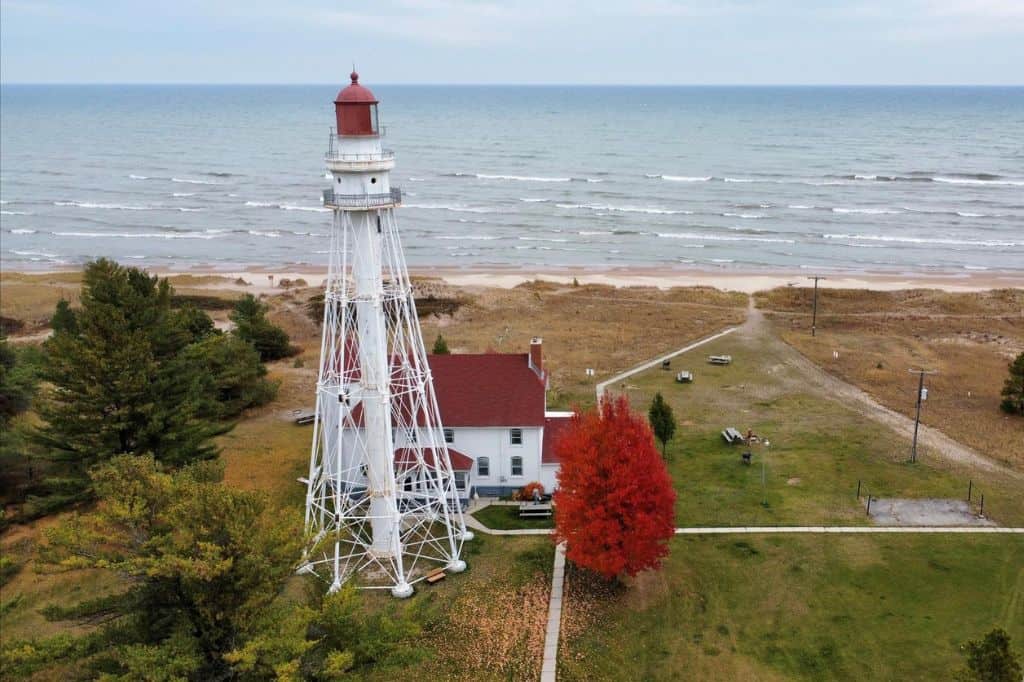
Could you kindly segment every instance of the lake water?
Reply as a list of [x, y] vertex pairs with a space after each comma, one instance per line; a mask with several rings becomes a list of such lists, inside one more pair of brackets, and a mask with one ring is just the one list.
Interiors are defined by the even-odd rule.
[[[558, 266], [699, 267], [921, 272], [1024, 269], [1024, 88], [375, 86], [363, 77], [381, 100], [381, 118], [398, 161], [391, 179], [405, 194], [398, 218], [410, 264], [423, 267]], [[324, 265], [330, 215], [319, 204], [320, 190], [328, 187], [323, 162], [337, 88], [328, 86], [3, 86], [0, 122], [0, 256], [4, 268], [51, 268], [103, 255], [134, 263], [175, 268]]]

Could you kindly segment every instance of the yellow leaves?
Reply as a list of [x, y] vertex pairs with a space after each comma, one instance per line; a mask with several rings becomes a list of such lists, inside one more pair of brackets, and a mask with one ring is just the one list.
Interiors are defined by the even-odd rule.
[[345, 676], [348, 671], [353, 667], [355, 660], [354, 654], [348, 651], [332, 651], [326, 656], [322, 672], [327, 679], [339, 679]]

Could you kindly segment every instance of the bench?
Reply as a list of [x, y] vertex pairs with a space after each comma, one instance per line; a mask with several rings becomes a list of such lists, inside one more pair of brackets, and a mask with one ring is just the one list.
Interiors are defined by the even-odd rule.
[[731, 363], [731, 355], [713, 355], [709, 356], [708, 360], [710, 364], [721, 365], [727, 365]]
[[677, 374], [675, 379], [677, 383], [693, 383], [693, 376], [692, 372], [688, 371], [682, 371]]
[[732, 427], [728, 427], [720, 433], [722, 437], [728, 444], [736, 444], [744, 441], [742, 434], [736, 429]]
[[671, 361], [668, 359], [666, 359], [661, 362], [661, 367], [664, 371], [669, 369], [671, 365]]
[[427, 584], [435, 584], [445, 579], [446, 574], [443, 568], [436, 568], [431, 571], [426, 575], [425, 580]]
[[749, 451], [747, 451], [742, 454], [742, 463], [746, 465], [750, 465], [752, 458], [752, 453]]
[[519, 505], [519, 517], [524, 518], [551, 517], [553, 512], [552, 504], [548, 503], [523, 503]]
[[305, 425], [314, 423], [316, 416], [315, 410], [297, 410], [293, 412], [294, 418], [294, 423], [297, 425]]

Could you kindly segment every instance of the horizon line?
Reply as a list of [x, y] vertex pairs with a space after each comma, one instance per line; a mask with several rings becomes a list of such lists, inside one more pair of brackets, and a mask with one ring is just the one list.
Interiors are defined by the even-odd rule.
[[[875, 88], [1024, 88], [1024, 83], [859, 83], [644, 83], [606, 83], [572, 82], [533, 83], [525, 82], [420, 82], [374, 81], [373, 86], [430, 87], [618, 87], [624, 88], [671, 87], [738, 87], [761, 88], [783, 87], [802, 88], [841, 88], [852, 87]], [[312, 86], [327, 86], [336, 87], [339, 83], [344, 84], [344, 77], [336, 81], [307, 82], [241, 81], [86, 81], [0, 81], [0, 86], [277, 86], [307, 87]]]

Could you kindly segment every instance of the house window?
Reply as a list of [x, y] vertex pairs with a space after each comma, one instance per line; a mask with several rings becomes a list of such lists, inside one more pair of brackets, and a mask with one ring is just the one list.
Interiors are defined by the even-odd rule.
[[464, 492], [466, 490], [467, 474], [466, 472], [454, 472], [455, 484], [456, 490], [460, 492]]
[[409, 476], [405, 479], [403, 487], [405, 492], [412, 492], [414, 487], [413, 476]]
[[521, 428], [514, 428], [510, 430], [510, 444], [514, 446], [521, 446], [523, 442], [523, 433]]
[[406, 430], [406, 438], [408, 443], [417, 443], [417, 432], [415, 428], [410, 428]]
[[513, 456], [511, 459], [511, 475], [514, 477], [521, 477], [523, 474], [523, 458], [520, 456]]
[[477, 466], [478, 476], [483, 477], [489, 477], [489, 457], [480, 457], [477, 461]]
[[455, 433], [453, 428], [444, 428], [443, 432], [444, 434], [444, 439], [445, 443], [450, 444], [455, 443]]

